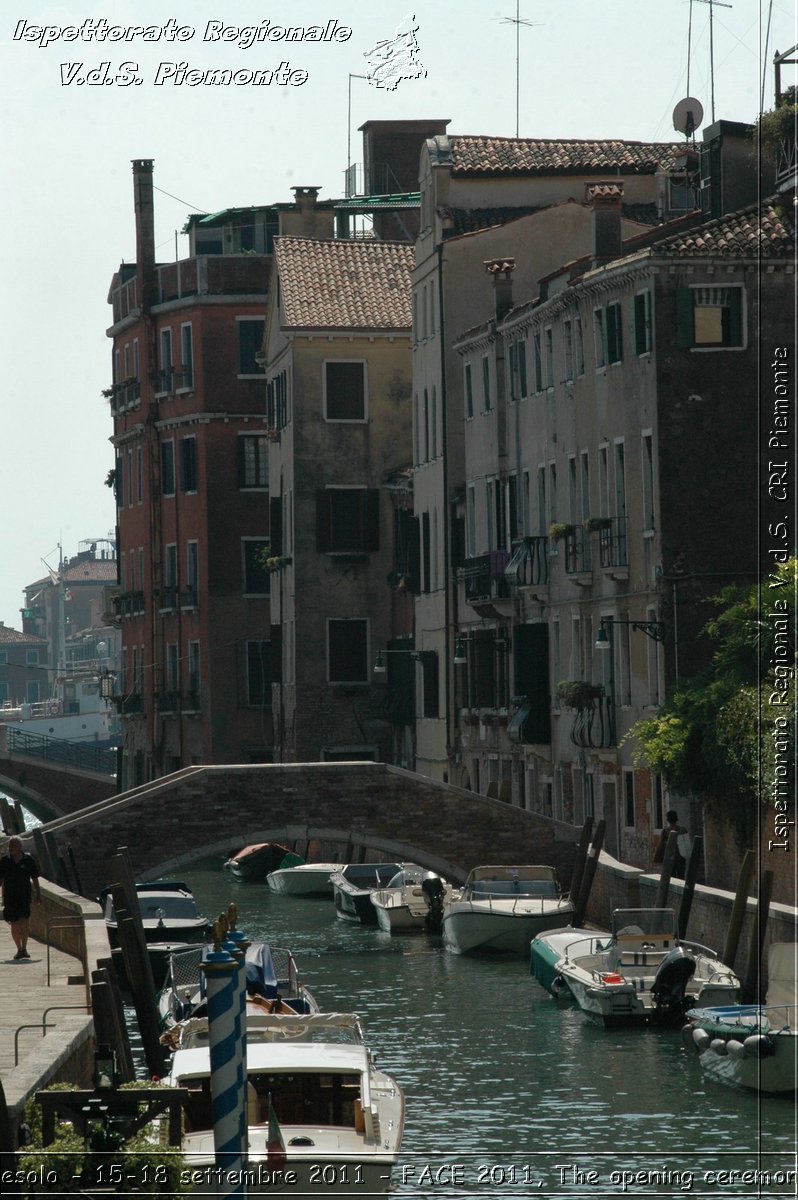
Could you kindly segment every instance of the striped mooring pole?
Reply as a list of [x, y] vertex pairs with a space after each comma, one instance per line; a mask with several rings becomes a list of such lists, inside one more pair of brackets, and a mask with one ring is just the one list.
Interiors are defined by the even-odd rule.
[[240, 1109], [246, 1097], [242, 1087], [243, 1073], [243, 1058], [240, 1033], [240, 1003], [238, 993], [238, 980], [243, 968], [230, 953], [220, 947], [222, 932], [217, 923], [214, 930], [214, 949], [201, 964], [206, 976], [209, 1042], [211, 1070], [211, 1091], [215, 1160], [220, 1179], [217, 1194], [221, 1196], [245, 1196], [244, 1173], [246, 1144], [242, 1142]]
[[224, 947], [237, 959], [241, 968], [238, 977], [238, 993], [239, 1011], [238, 1026], [241, 1049], [241, 1073], [240, 1086], [243, 1099], [240, 1110], [241, 1136], [245, 1159], [245, 1165], [248, 1152], [248, 1100], [246, 1083], [247, 1079], [247, 1034], [246, 1011], [247, 996], [246, 981], [246, 951], [252, 943], [242, 931], [237, 928], [237, 912], [236, 905], [231, 903], [228, 908], [228, 916], [229, 929]]

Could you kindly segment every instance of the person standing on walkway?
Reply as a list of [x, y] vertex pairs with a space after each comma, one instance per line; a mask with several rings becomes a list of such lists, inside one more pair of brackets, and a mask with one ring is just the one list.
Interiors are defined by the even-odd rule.
[[13, 835], [8, 842], [8, 854], [0, 860], [0, 884], [2, 888], [3, 918], [9, 925], [17, 951], [15, 960], [30, 959], [27, 946], [33, 892], [37, 903], [41, 901], [38, 866], [32, 856], [24, 851], [19, 837]]
[[671, 875], [675, 878], [684, 878], [686, 862], [691, 847], [692, 841], [683, 825], [679, 824], [677, 811], [669, 810], [666, 814], [667, 825], [663, 827], [653, 860], [655, 864], [663, 862], [669, 835], [674, 831], [677, 835], [677, 848], [673, 861]]

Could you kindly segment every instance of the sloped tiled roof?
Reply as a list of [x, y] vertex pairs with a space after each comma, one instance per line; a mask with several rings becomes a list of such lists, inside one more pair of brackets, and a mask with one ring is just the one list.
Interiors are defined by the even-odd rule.
[[463, 135], [450, 135], [449, 140], [453, 175], [516, 175], [585, 172], [617, 170], [623, 173], [653, 173], [659, 165], [668, 170], [673, 168], [676, 158], [684, 154], [684, 143], [650, 143], [616, 140], [542, 140]]
[[46, 645], [46, 639], [30, 634], [2, 625], [0, 625], [0, 645], [8, 646], [14, 644], [31, 644]]
[[756, 204], [663, 239], [654, 249], [655, 253], [668, 255], [703, 254], [719, 257], [751, 257], [755, 256], [772, 257], [795, 254], [795, 228], [787, 214], [787, 209], [772, 198], [762, 202], [761, 206]]
[[67, 581], [117, 582], [117, 564], [115, 559], [100, 559], [89, 558], [65, 564], [61, 570], [62, 580]]
[[411, 325], [411, 272], [415, 263], [412, 244], [353, 240], [318, 240], [306, 238], [281, 237], [275, 240], [275, 252], [280, 281], [285, 325], [299, 328], [409, 329]]

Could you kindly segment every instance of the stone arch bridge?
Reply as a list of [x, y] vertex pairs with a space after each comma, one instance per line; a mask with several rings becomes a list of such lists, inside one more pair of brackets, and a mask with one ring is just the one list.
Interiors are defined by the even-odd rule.
[[488, 863], [547, 863], [556, 867], [563, 888], [569, 886], [579, 829], [387, 764], [361, 762], [192, 767], [50, 821], [43, 829], [55, 837], [59, 851], [76, 862], [82, 893], [92, 897], [109, 882], [109, 861], [118, 848], [125, 845], [135, 877], [157, 878], [201, 857], [218, 854], [220, 858], [248, 843], [271, 840], [302, 844], [311, 839], [340, 845], [340, 859], [362, 859], [366, 852], [413, 862], [460, 882], [472, 866]]

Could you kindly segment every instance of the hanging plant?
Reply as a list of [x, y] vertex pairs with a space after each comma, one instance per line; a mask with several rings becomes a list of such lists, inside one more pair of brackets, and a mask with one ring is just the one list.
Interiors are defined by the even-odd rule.
[[562, 681], [557, 685], [555, 696], [559, 706], [577, 710], [590, 707], [604, 695], [604, 688], [600, 685], [595, 685], [586, 681], [580, 680], [576, 681]]
[[272, 556], [265, 559], [264, 564], [265, 569], [270, 573], [274, 573], [291, 564], [292, 560], [292, 556]]
[[575, 533], [576, 526], [572, 524], [558, 523], [552, 523], [549, 528], [549, 536], [555, 541], [560, 541]]
[[587, 517], [582, 525], [587, 532], [596, 532], [606, 530], [611, 527], [611, 518], [607, 517]]

